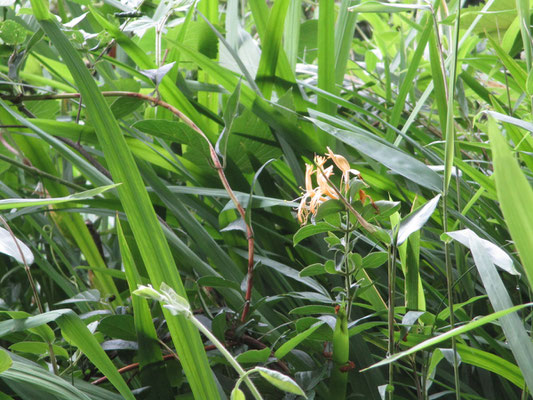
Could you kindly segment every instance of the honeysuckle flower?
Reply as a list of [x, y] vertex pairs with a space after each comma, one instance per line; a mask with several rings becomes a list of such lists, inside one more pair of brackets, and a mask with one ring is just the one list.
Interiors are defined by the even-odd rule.
[[[297, 211], [297, 217], [301, 225], [306, 224], [310, 214], [315, 216], [318, 211], [320, 204], [333, 199], [342, 201], [345, 205], [347, 210], [354, 214], [361, 226], [370, 232], [374, 232], [377, 230], [363, 218], [350, 204], [352, 200], [349, 192], [350, 186], [350, 174], [356, 176], [359, 180], [364, 181], [359, 171], [351, 168], [345, 157], [333, 153], [333, 151], [327, 146], [328, 153], [324, 156], [315, 155], [314, 160], [314, 165], [310, 164], [306, 164], [305, 185], [302, 195], [298, 200], [300, 201]], [[335, 166], [341, 170], [342, 174], [340, 186], [340, 191], [332, 184], [330, 178], [334, 173], [333, 171]], [[372, 199], [364, 190], [360, 189], [359, 194], [360, 201], [364, 204], [367, 199], [370, 200], [371, 204], [379, 214], [379, 209]], [[313, 188], [313, 177], [316, 173], [316, 178], [317, 186]], [[335, 165], [325, 166], [328, 160], [332, 160]]]
[[317, 178], [318, 188], [321, 194], [332, 198], [338, 199], [338, 196], [334, 189], [331, 187], [328, 181], [333, 174], [333, 165], [322, 170], [317, 170]]
[[328, 153], [328, 158], [332, 160], [338, 168], [342, 171], [341, 186], [341, 192], [349, 189], [349, 182], [350, 174], [354, 175], [360, 178], [362, 177], [359, 171], [351, 168], [346, 158], [341, 155], [334, 154], [330, 147], [327, 147]]
[[310, 164], [306, 164], [305, 183], [305, 191], [302, 195], [298, 209], [297, 215], [298, 219], [301, 224], [305, 224], [307, 221], [309, 210], [307, 206], [307, 201], [310, 197], [312, 199], [315, 195], [315, 193], [312, 182], [312, 176], [314, 172], [314, 167]]
[[[298, 219], [301, 224], [305, 224], [310, 213], [315, 215], [320, 204], [331, 199], [338, 199], [339, 197], [335, 191], [328, 182], [328, 180], [333, 173], [333, 165], [323, 169], [324, 164], [327, 162], [327, 157], [315, 156], [316, 169], [312, 164], [306, 164], [305, 184], [305, 188], [300, 201], [297, 214]], [[317, 187], [313, 187], [312, 174], [316, 174]]]

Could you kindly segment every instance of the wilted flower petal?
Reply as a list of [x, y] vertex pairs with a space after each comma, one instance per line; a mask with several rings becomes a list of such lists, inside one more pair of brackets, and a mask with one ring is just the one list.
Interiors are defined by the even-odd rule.
[[341, 155], [335, 154], [333, 152], [329, 147], [327, 147], [328, 153], [328, 158], [332, 160], [338, 168], [342, 171], [341, 186], [341, 191], [348, 190], [349, 188], [349, 180], [350, 174], [360, 177], [362, 176], [359, 171], [355, 169], [351, 169], [349, 164], [345, 157]]

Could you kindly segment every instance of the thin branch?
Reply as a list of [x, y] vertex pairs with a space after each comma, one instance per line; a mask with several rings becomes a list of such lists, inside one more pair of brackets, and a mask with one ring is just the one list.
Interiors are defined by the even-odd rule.
[[76, 150], [93, 166], [101, 173], [109, 179], [112, 180], [112, 177], [110, 173], [106, 168], [101, 165], [99, 161], [94, 158], [79, 142], [75, 142], [70, 139], [61, 136], [57, 136], [57, 138], [69, 146]]
[[[246, 236], [248, 243], [247, 287], [245, 297], [245, 302], [241, 316], [241, 322], [245, 321], [249, 312], [253, 285], [254, 255], [254, 234], [251, 225], [247, 223], [245, 210], [237, 198], [229, 184], [224, 172], [223, 167], [213, 146], [208, 138], [202, 130], [188, 117], [177, 108], [157, 98], [135, 92], [113, 91], [100, 92], [105, 97], [131, 97], [150, 102], [154, 105], [162, 107], [170, 111], [201, 136], [205, 140], [209, 147], [211, 159], [221, 182], [236, 208], [240, 216], [243, 220], [246, 226]], [[80, 93], [62, 93], [60, 94], [34, 95], [0, 96], [2, 99], [14, 102], [15, 104], [31, 100], [43, 100], [64, 99], [81, 98]]]

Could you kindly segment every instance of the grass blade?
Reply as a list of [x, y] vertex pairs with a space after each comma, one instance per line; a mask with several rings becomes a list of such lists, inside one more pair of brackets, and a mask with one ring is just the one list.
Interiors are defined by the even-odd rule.
[[443, 334], [434, 337], [416, 345], [407, 350], [397, 353], [393, 356], [378, 362], [369, 367], [362, 370], [365, 371], [369, 369], [387, 365], [409, 355], [425, 349], [429, 348], [442, 342], [490, 323], [511, 313], [516, 312], [527, 307], [533, 306], [533, 302], [516, 306], [500, 311], [498, 311], [474, 320], [462, 326], [453, 329]]
[[[509, 308], [512, 304], [510, 297], [490, 257], [485, 250], [482, 243], [476, 234], [470, 235], [470, 247], [477, 268], [482, 281], [493, 307], [497, 311], [501, 311]], [[533, 365], [533, 344], [523, 325], [518, 314], [515, 313], [501, 317], [501, 326], [512, 351], [525, 379], [529, 388], [533, 388], [533, 371], [530, 366]]]
[[[334, 94], [336, 93], [335, 74], [335, 2], [330, 0], [319, 0], [319, 7], [318, 30], [318, 88]], [[325, 98], [319, 97], [317, 103], [318, 111], [331, 115], [335, 115], [336, 111], [336, 105]], [[328, 142], [327, 137], [323, 137], [321, 143], [325, 146]]]
[[533, 246], [533, 217], [531, 213], [531, 204], [533, 204], [533, 191], [528, 181], [511, 152], [502, 136], [494, 119], [490, 116], [488, 131], [494, 159], [494, 172], [498, 197], [503, 215], [521, 259], [524, 270], [528, 279], [530, 288], [533, 288], [533, 254], [531, 250]]
[[270, 99], [272, 94], [272, 90], [276, 77], [276, 71], [280, 49], [282, 49], [281, 43], [283, 34], [283, 30], [279, 27], [284, 25], [285, 19], [290, 1], [283, 1], [281, 2], [275, 2], [270, 13], [267, 25], [267, 29], [264, 36], [262, 52], [256, 79], [257, 83], [266, 99]]
[[[105, 155], [112, 175], [116, 181], [124, 183], [118, 189], [121, 201], [133, 231], [153, 285], [158, 288], [161, 283], [165, 282], [186, 298], [185, 291], [166, 241], [132, 155], [127, 146], [119, 127], [108, 106], [98, 89], [92, 77], [74, 48], [55, 23], [49, 20], [39, 20], [40, 25], [50, 38], [71, 72], [77, 84]], [[217, 399], [219, 395], [209, 367], [201, 339], [197, 330], [182, 317], [172, 317], [169, 311], [165, 310], [170, 331], [193, 392], [199, 398]]]

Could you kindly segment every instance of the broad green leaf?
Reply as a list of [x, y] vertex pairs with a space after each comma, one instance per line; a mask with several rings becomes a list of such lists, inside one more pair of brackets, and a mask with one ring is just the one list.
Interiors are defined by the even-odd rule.
[[265, 349], [259, 350], [249, 350], [240, 354], [236, 358], [237, 362], [242, 363], [263, 363], [267, 362], [269, 358], [272, 350], [268, 347], [263, 348]]
[[134, 400], [134, 397], [118, 371], [87, 327], [73, 311], [68, 309], [62, 309], [44, 313], [39, 315], [21, 319], [14, 319], [0, 322], [0, 337], [10, 333], [22, 331], [26, 329], [38, 327], [49, 322], [56, 321], [72, 343], [79, 348], [100, 371], [107, 376], [109, 380], [126, 399]]
[[[509, 309], [513, 304], [509, 295], [493, 263], [489, 254], [486, 250], [483, 243], [476, 235], [470, 235], [470, 248], [478, 271], [491, 303], [494, 309], [499, 312]], [[528, 387], [533, 387], [533, 371], [530, 367], [533, 362], [533, 344], [529, 335], [525, 328], [521, 319], [517, 313], [501, 316], [501, 326], [518, 365], [521, 370]]]
[[487, 240], [478, 237], [474, 232], [469, 229], [465, 229], [460, 231], [448, 232], [444, 234], [459, 242], [464, 246], [469, 247], [471, 238], [475, 237], [479, 240], [486, 252], [490, 257], [492, 262], [499, 267], [510, 274], [520, 276], [520, 273], [515, 268], [512, 260], [508, 254], [504, 252], [501, 248]]
[[10, 368], [0, 374], [0, 378], [9, 385], [11, 383], [20, 384], [29, 391], [33, 391], [37, 398], [42, 394], [44, 399], [48, 395], [52, 395], [52, 399], [71, 400], [92, 400], [89, 396], [68, 381], [51, 373], [36, 365], [21, 361], [15, 355], [11, 353], [11, 358], [13, 358], [12, 364]]
[[1, 373], [9, 369], [12, 365], [12, 361], [7, 352], [2, 349], [1, 351], [0, 349], [0, 373]]
[[325, 222], [319, 222], [315, 224], [309, 224], [302, 227], [294, 234], [293, 239], [293, 245], [295, 246], [303, 240], [311, 236], [331, 231], [336, 229], [329, 224]]
[[526, 91], [526, 85], [528, 76], [527, 71], [524, 70], [519, 63], [503, 50], [493, 37], [489, 35], [488, 38], [491, 45], [500, 59], [504, 65], [508, 70], [520, 88]]
[[130, 315], [112, 315], [102, 319], [98, 325], [98, 331], [112, 338], [120, 339], [130, 341], [137, 341], [137, 336], [135, 330], [134, 322], [134, 318]]
[[246, 400], [246, 398], [244, 392], [240, 389], [235, 387], [232, 391], [230, 396], [230, 400]]
[[326, 218], [327, 216], [340, 213], [341, 211], [345, 211], [346, 207], [342, 201], [334, 199], [330, 199], [320, 204], [318, 208], [317, 212], [315, 216], [315, 220], [321, 220]]
[[25, 28], [16, 22], [12, 20], [6, 20], [0, 23], [0, 38], [5, 44], [12, 45], [19, 45], [24, 43], [27, 32]]
[[488, 111], [487, 114], [494, 118], [494, 119], [517, 126], [517, 127], [522, 128], [530, 132], [531, 133], [533, 133], [533, 124], [530, 122], [513, 117], [498, 112], [492, 111]]
[[471, 347], [458, 343], [457, 348], [462, 363], [476, 366], [485, 369], [501, 376], [508, 380], [520, 388], [523, 388], [525, 384], [524, 378], [519, 368], [514, 364], [498, 356], [482, 350]]
[[285, 19], [289, 5], [289, 1], [274, 2], [268, 18], [266, 30], [262, 36], [262, 52], [256, 77], [256, 81], [266, 99], [271, 99], [273, 85], [276, 79], [276, 70], [278, 63], [278, 59], [282, 43], [283, 29], [280, 29], [284, 24]]
[[362, 267], [366, 269], [370, 269], [377, 268], [381, 266], [387, 262], [388, 258], [388, 254], [389, 253], [381, 251], [383, 252], [373, 252], [365, 256], [362, 261]]
[[[12, 344], [9, 348], [12, 351], [18, 352], [29, 353], [39, 355], [48, 355], [50, 348], [48, 343], [40, 342], [27, 341], [23, 341]], [[66, 359], [70, 357], [67, 351], [62, 347], [53, 344], [53, 351], [57, 357], [62, 357]]]
[[64, 300], [57, 303], [55, 304], [57, 305], [61, 305], [82, 302], [99, 302], [101, 299], [100, 292], [96, 289], [91, 289], [77, 294], [69, 299]]
[[324, 274], [326, 273], [325, 265], [320, 263], [316, 263], [303, 268], [299, 273], [300, 277], [313, 276]]
[[[42, 338], [46, 343], [52, 343], [55, 339], [55, 335], [53, 330], [46, 324], [42, 324], [42, 325], [34, 327], [27, 328], [30, 332]], [[26, 312], [22, 311], [4, 311], [0, 313], [1, 314], [5, 314], [12, 318], [12, 319], [16, 319], [21, 320], [28, 317], [31, 317], [32, 315]], [[0, 333], [0, 337], [7, 333]], [[19, 330], [15, 330], [15, 332]]]

